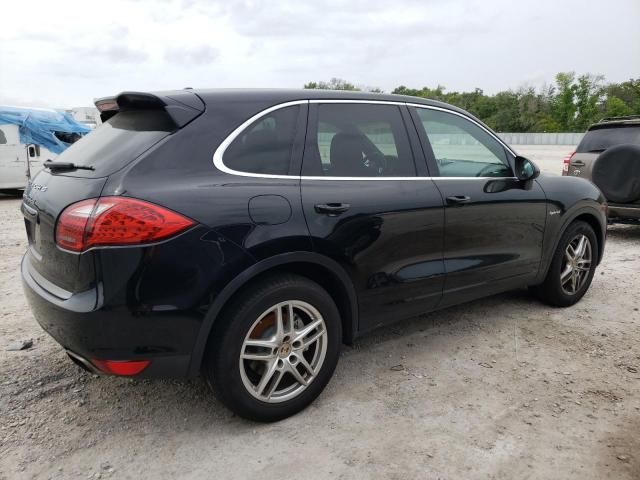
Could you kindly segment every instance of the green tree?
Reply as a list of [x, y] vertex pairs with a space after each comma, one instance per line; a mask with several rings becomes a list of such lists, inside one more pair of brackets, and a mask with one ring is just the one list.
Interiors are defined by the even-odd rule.
[[[561, 72], [556, 75], [554, 84], [542, 86], [538, 91], [532, 87], [522, 87], [516, 90], [506, 90], [488, 96], [480, 87], [468, 92], [448, 91], [444, 86], [413, 88], [401, 85], [394, 89], [391, 93], [431, 99], [445, 102], [467, 110], [498, 131], [507, 132], [582, 132], [591, 124], [606, 116], [621, 116], [640, 113], [640, 78], [618, 83], [605, 84], [603, 76], [586, 73], [578, 76], [573, 72]], [[304, 88], [318, 88], [342, 90], [362, 90], [383, 93], [380, 89], [358, 86], [337, 78], [333, 78], [328, 82], [311, 82], [306, 84]]]
[[334, 90], [357, 91], [361, 89], [343, 79], [333, 77], [327, 82], [323, 81], [315, 82], [310, 82], [304, 85], [304, 89], [315, 89]]
[[606, 101], [604, 115], [604, 117], [608, 117], [623, 116], [631, 115], [633, 112], [632, 108], [626, 104], [623, 100], [617, 97], [613, 96], [609, 96]]
[[602, 114], [601, 108], [604, 91], [602, 84], [604, 77], [600, 75], [596, 76], [589, 74], [579, 76], [574, 86], [575, 97], [576, 115], [573, 124], [573, 129], [579, 131], [585, 130], [593, 123], [597, 122]]
[[640, 78], [633, 79], [617, 84], [610, 84], [605, 87], [606, 98], [615, 97], [623, 101], [623, 102], [630, 110], [630, 114], [640, 114]]
[[561, 72], [556, 75], [556, 80], [557, 92], [552, 100], [551, 111], [553, 118], [563, 131], [573, 131], [575, 117], [576, 113], [575, 98], [575, 72]]

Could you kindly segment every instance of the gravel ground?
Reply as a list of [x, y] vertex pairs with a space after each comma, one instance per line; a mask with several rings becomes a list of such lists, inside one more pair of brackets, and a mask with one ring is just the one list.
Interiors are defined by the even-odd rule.
[[[520, 290], [441, 311], [375, 333], [344, 349], [334, 378], [319, 399], [302, 414], [272, 425], [254, 424], [235, 417], [212, 398], [202, 381], [144, 381], [93, 376], [82, 371], [68, 360], [60, 347], [39, 328], [26, 305], [20, 286], [18, 264], [26, 245], [18, 199], [0, 197], [0, 479], [43, 478], [254, 478], [427, 479], [486, 478], [639, 479], [640, 475], [640, 305], [640, 227], [615, 226], [610, 229], [606, 255], [585, 298], [572, 309], [555, 309], [541, 305]], [[7, 346], [22, 339], [33, 339], [33, 347], [23, 351], [6, 351]]]

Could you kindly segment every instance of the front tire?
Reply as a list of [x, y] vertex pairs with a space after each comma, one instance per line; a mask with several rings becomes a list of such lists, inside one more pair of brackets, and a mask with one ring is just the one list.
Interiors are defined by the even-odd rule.
[[203, 368], [205, 377], [217, 398], [238, 415], [251, 420], [267, 422], [280, 420], [299, 412], [315, 400], [329, 382], [338, 360], [342, 336], [340, 315], [334, 301], [323, 288], [305, 277], [289, 274], [268, 276], [248, 286], [235, 297], [217, 320], [206, 353]]
[[598, 242], [593, 228], [584, 221], [574, 221], [566, 230], [561, 238], [544, 282], [537, 289], [540, 299], [547, 304], [558, 307], [567, 307], [575, 304], [584, 296], [592, 281], [598, 261]]

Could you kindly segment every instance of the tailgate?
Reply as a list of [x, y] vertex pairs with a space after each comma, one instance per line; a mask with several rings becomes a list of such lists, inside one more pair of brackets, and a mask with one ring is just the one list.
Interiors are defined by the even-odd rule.
[[568, 175], [581, 177], [591, 181], [592, 179], [592, 172], [593, 166], [599, 155], [599, 153], [580, 153], [576, 152], [571, 158], [569, 165]]
[[83, 292], [96, 287], [96, 275], [92, 251], [81, 254], [66, 252], [57, 247], [55, 241], [55, 226], [59, 215], [69, 204], [85, 199], [98, 197], [106, 181], [106, 178], [81, 178], [49, 173], [44, 170], [36, 175], [25, 191], [21, 209], [24, 216], [29, 245], [25, 258], [26, 266], [33, 279], [44, 289], [59, 298], [65, 299], [76, 293]]

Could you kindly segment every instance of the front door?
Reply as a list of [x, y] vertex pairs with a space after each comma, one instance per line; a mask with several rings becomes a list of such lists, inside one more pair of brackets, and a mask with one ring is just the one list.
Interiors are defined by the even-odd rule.
[[441, 196], [431, 178], [418, 178], [406, 127], [411, 121], [405, 106], [371, 103], [343, 102], [311, 103], [301, 185], [303, 208], [315, 250], [338, 261], [350, 276], [358, 293], [360, 320], [359, 331], [365, 331], [396, 320], [417, 315], [436, 306], [440, 299], [444, 282], [442, 251], [444, 211]]
[[513, 155], [488, 130], [467, 116], [443, 109], [415, 107], [412, 114], [424, 144], [430, 170], [445, 202], [445, 234], [444, 261], [447, 274], [441, 307], [527, 284], [536, 276], [541, 256], [546, 214], [546, 196], [536, 181], [520, 182], [513, 175]]

